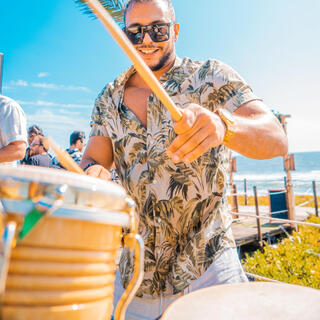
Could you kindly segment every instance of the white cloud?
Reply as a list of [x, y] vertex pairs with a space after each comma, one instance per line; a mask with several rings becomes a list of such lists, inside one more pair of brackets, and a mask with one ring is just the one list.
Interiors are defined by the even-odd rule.
[[55, 84], [45, 83], [31, 83], [31, 86], [34, 87], [48, 89], [58, 89], [59, 87], [59, 86]]
[[12, 81], [9, 83], [13, 86], [20, 86], [27, 87], [29, 86], [37, 88], [55, 90], [75, 91], [80, 91], [89, 93], [90, 92], [91, 92], [90, 88], [83, 86], [63, 85], [51, 83], [39, 82], [32, 82], [30, 85], [27, 81], [23, 80]]
[[24, 105], [32, 106], [45, 107], [55, 107], [71, 109], [85, 109], [92, 108], [92, 105], [73, 104], [62, 104], [54, 102], [48, 101], [36, 100], [38, 101], [27, 101], [17, 100], [17, 102], [23, 106]]
[[40, 74], [39, 72], [37, 76], [40, 78], [47, 77], [51, 74], [47, 72], [40, 72]]
[[[11, 90], [12, 88], [12, 87], [5, 85], [1, 88], [4, 90]], [[3, 93], [3, 92], [2, 91], [2, 93]]]
[[72, 91], [76, 91], [91, 92], [91, 91], [88, 87], [82, 86], [67, 86], [61, 85], [60, 88], [65, 90]]
[[76, 130], [84, 130], [87, 137], [90, 131], [89, 120], [90, 122], [90, 116], [89, 112], [80, 116], [78, 112], [69, 112], [68, 115], [46, 109], [41, 109], [32, 114], [28, 113], [27, 118], [28, 126], [35, 124], [39, 125], [43, 130], [46, 136], [50, 137], [59, 145], [64, 148], [68, 147], [69, 142], [69, 138], [71, 133]]
[[18, 80], [16, 81], [11, 81], [10, 84], [14, 86], [21, 86], [26, 87], [28, 86], [28, 82], [24, 80]]
[[31, 83], [31, 86], [39, 88], [50, 89], [59, 90], [74, 91], [78, 91], [89, 92], [91, 91], [88, 87], [82, 86], [77, 86], [67, 85], [69, 86], [64, 85], [60, 85], [49, 83]]

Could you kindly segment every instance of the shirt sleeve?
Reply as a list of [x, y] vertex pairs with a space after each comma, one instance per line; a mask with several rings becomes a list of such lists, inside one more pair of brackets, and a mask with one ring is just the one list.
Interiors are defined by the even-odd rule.
[[105, 87], [103, 90], [96, 100], [95, 103], [94, 107], [92, 112], [90, 125], [91, 127], [91, 131], [89, 136], [102, 136], [109, 137], [106, 127], [107, 121], [107, 108], [109, 103], [111, 103], [111, 98], [106, 97], [106, 93], [107, 89]]
[[226, 64], [219, 61], [215, 60], [213, 70], [213, 93], [210, 99], [214, 100], [214, 104], [227, 109], [231, 112], [233, 112], [239, 107], [245, 103], [254, 100], [262, 100], [254, 94], [251, 88], [245, 81], [236, 71]]
[[12, 100], [9, 100], [6, 104], [4, 113], [3, 118], [1, 122], [1, 135], [3, 143], [5, 146], [15, 141], [22, 141], [27, 143], [26, 117], [22, 109], [19, 104]]

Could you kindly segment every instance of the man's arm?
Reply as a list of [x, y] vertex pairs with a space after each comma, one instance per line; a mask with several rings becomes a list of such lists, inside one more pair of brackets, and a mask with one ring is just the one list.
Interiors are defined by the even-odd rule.
[[[254, 100], [246, 103], [239, 107], [233, 114], [235, 122], [233, 126], [234, 128], [234, 134], [226, 144], [231, 149], [247, 157], [255, 159], [266, 159], [287, 154], [288, 148], [288, 142], [287, 137], [280, 123], [276, 118], [260, 100]], [[195, 160], [209, 149], [220, 145], [223, 141], [226, 130], [226, 126], [220, 117], [215, 113], [195, 104], [192, 104], [184, 110], [182, 120], [175, 124], [175, 131], [178, 135], [168, 149], [168, 154], [174, 162], [184, 161], [187, 164]]]
[[6, 146], [0, 149], [0, 163], [9, 162], [10, 162], [23, 159], [25, 155], [27, 145], [26, 142], [22, 141], [13, 141]]
[[98, 164], [93, 165], [86, 169], [86, 174], [88, 175], [106, 180], [111, 180], [111, 176], [109, 172], [111, 166], [113, 162], [113, 152], [111, 139], [107, 137], [103, 136], [91, 136], [88, 142], [83, 156], [80, 164], [81, 168], [86, 168], [90, 164], [96, 162]]

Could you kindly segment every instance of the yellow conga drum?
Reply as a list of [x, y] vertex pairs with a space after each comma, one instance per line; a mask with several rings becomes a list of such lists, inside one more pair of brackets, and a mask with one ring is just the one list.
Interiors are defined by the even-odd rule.
[[257, 282], [220, 285], [198, 290], [184, 296], [171, 304], [161, 318], [161, 320], [192, 320], [196, 319], [207, 320], [268, 320], [272, 319], [279, 320], [294, 320], [298, 319], [313, 320], [318, 320], [320, 313], [320, 291], [313, 289], [295, 285], [291, 285], [283, 283]]
[[143, 240], [136, 234], [137, 224], [132, 203], [122, 188], [113, 183], [60, 170], [37, 167], [10, 167], [0, 166], [0, 176], [1, 222], [3, 238], [1, 245], [2, 251], [0, 268], [1, 319], [16, 320], [50, 320], [73, 320], [102, 320], [110, 319], [113, 307], [113, 294], [117, 255], [122, 243], [130, 248], [135, 261], [134, 276], [116, 309], [115, 319], [124, 319], [125, 310], [140, 284], [143, 276]]

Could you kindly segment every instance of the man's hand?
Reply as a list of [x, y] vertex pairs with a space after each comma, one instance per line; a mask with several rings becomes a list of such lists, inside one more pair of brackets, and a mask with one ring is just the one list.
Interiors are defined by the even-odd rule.
[[86, 175], [102, 179], [108, 181], [112, 181], [111, 175], [109, 171], [102, 166], [98, 164], [90, 166], [86, 171], [85, 170]]
[[218, 146], [222, 143], [225, 134], [226, 128], [224, 123], [218, 115], [196, 104], [190, 104], [187, 108], [183, 110], [183, 118], [175, 124], [174, 129], [178, 136], [169, 147], [167, 151], [168, 156], [172, 158], [172, 161], [176, 163], [182, 161], [186, 164], [191, 163], [211, 148]]

